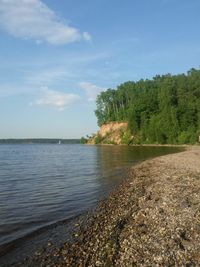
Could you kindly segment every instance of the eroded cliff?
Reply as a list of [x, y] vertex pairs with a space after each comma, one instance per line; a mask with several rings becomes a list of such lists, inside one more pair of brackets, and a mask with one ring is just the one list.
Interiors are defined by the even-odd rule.
[[102, 125], [97, 133], [90, 138], [89, 137], [88, 144], [130, 144], [133, 139], [133, 137], [130, 132], [128, 128], [128, 123], [126, 122], [110, 122], [106, 124], [104, 124]]

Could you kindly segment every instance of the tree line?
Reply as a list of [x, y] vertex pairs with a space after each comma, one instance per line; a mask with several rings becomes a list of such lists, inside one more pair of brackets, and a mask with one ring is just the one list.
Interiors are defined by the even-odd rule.
[[152, 79], [140, 80], [136, 82], [130, 81], [124, 83], [120, 85], [115, 89], [109, 89], [106, 91], [100, 93], [97, 97], [96, 103], [97, 107], [95, 113], [96, 114], [99, 126], [112, 121], [126, 121], [128, 122], [130, 134], [134, 136], [134, 143], [184, 144], [197, 142], [200, 134], [200, 70], [195, 69], [193, 68], [185, 74], [173, 75], [169, 74], [163, 75], [157, 75]]

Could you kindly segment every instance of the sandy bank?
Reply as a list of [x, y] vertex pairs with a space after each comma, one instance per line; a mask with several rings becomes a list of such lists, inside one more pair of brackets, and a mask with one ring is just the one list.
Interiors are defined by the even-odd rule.
[[57, 248], [50, 244], [31, 259], [25, 261], [18, 266], [135, 266], [200, 266], [200, 147], [193, 147], [181, 153], [164, 156], [143, 162], [130, 170], [129, 178], [114, 191], [110, 196], [108, 200], [101, 202], [95, 214], [87, 218], [86, 224], [81, 222], [77, 224], [73, 243], [66, 242], [62, 247]]

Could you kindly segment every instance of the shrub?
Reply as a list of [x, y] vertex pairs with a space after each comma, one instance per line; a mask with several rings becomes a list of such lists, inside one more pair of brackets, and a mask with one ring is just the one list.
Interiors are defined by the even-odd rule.
[[99, 134], [97, 134], [97, 137], [96, 135], [94, 142], [95, 140], [95, 144], [101, 144], [104, 138]]
[[130, 130], [129, 130], [127, 131], [126, 131], [122, 133], [122, 135], [121, 139], [122, 137], [121, 142], [122, 144], [126, 144], [126, 145], [130, 144], [130, 143], [132, 140], [132, 136]]
[[82, 144], [86, 144], [88, 140], [87, 138], [83, 137], [81, 137], [80, 142]]

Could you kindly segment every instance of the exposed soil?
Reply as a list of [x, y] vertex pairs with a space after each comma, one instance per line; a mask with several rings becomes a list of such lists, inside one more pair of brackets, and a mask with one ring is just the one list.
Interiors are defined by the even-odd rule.
[[87, 217], [84, 222], [79, 222], [75, 225], [74, 242], [67, 242], [59, 248], [50, 243], [41, 251], [38, 251], [35, 256], [13, 266], [121, 266], [125, 267], [134, 266], [200, 266], [200, 147], [193, 147], [184, 152], [164, 156], [146, 161], [130, 169], [129, 178], [122, 184], [110, 195], [109, 199], [100, 203], [96, 211], [93, 215]]
[[95, 140], [97, 136], [100, 136], [101, 140], [100, 143], [103, 144], [122, 144], [122, 139], [123, 133], [125, 133], [127, 131], [128, 127], [128, 123], [126, 122], [108, 122], [110, 123], [103, 124], [100, 128], [98, 132], [93, 137], [88, 140], [88, 144], [95, 144]]

